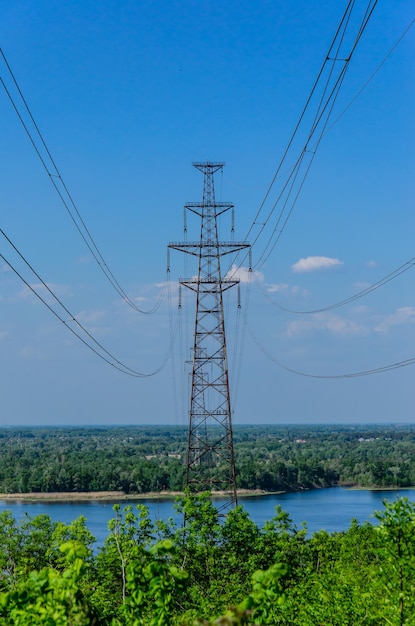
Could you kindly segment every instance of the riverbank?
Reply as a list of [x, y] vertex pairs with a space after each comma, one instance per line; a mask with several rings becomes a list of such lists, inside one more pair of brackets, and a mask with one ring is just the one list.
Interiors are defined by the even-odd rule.
[[[125, 494], [124, 492], [114, 491], [74, 492], [43, 492], [21, 493], [0, 493], [0, 501], [29, 502], [90, 502], [97, 501], [113, 503], [128, 501], [153, 500], [173, 500], [184, 495], [183, 491], [170, 491], [164, 490], [159, 492], [151, 492], [136, 494]], [[400, 491], [414, 490], [415, 486], [409, 487], [390, 487], [347, 485], [338, 485], [339, 488], [343, 488], [352, 491], [369, 491], [373, 492]], [[273, 496], [288, 493], [287, 491], [268, 491], [257, 489], [253, 490], [247, 489], [238, 489], [237, 496], [243, 498], [252, 497]], [[212, 494], [214, 499], [229, 497], [228, 493], [221, 491], [217, 491]], [[294, 491], [291, 493], [299, 493], [311, 490], [306, 490]], [[328, 490], [334, 487], [327, 487]]]
[[415, 489], [415, 485], [407, 487], [393, 486], [364, 486], [354, 485], [352, 486], [344, 487], [350, 490], [373, 491], [381, 492], [384, 491], [406, 491]]
[[[124, 492], [112, 491], [106, 491], [98, 492], [42, 492], [24, 493], [0, 494], [0, 500], [7, 501], [40, 502], [44, 501], [53, 502], [103, 501], [118, 503], [116, 502], [150, 499], [150, 500], [161, 499], [171, 500], [184, 495], [183, 492], [166, 491], [135, 494], [125, 494]], [[269, 495], [276, 495], [286, 493], [282, 491], [274, 492], [269, 492], [260, 490], [239, 489], [236, 494], [241, 497], [251, 497]], [[218, 491], [213, 494], [213, 498], [227, 497], [227, 493]]]

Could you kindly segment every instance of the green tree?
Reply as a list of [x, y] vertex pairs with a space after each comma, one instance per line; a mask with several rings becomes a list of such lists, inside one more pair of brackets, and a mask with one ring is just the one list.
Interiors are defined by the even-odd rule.
[[415, 505], [404, 496], [391, 503], [384, 501], [384, 511], [375, 512], [375, 516], [380, 522], [378, 527], [379, 541], [379, 550], [383, 558], [379, 573], [381, 594], [384, 599], [382, 606], [382, 618], [388, 623], [398, 626], [412, 626], [415, 622]]
[[86, 550], [83, 545], [72, 542], [61, 545], [61, 550], [65, 557], [66, 568], [62, 572], [47, 566], [39, 571], [35, 570], [21, 577], [14, 588], [0, 596], [0, 603], [3, 625], [8, 626], [82, 626], [98, 624], [98, 619], [82, 592], [80, 583], [87, 569], [87, 564], [85, 560]]

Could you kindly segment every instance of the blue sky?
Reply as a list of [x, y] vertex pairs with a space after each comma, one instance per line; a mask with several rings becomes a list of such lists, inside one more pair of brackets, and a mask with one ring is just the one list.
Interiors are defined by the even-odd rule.
[[[72, 223], [26, 135], [3, 89], [1, 95], [2, 229], [71, 312], [118, 359], [141, 373], [156, 370], [167, 352], [173, 328], [178, 328], [173, 356], [159, 375], [140, 379], [124, 375], [92, 354], [38, 301], [3, 261], [0, 265], [0, 354], [2, 407], [0, 425], [37, 424], [187, 424], [188, 370], [194, 312], [192, 296], [184, 293], [180, 323], [177, 310], [177, 279], [194, 271], [177, 252], [172, 254], [170, 296], [166, 297], [166, 244], [183, 239], [183, 204], [201, 199], [203, 177], [190, 166], [193, 161], [225, 161], [224, 174], [216, 179], [216, 198], [236, 204], [236, 240], [245, 237], [286, 147], [344, 11], [347, 2], [273, 1], [103, 1], [66, 2], [6, 0], [1, 7], [0, 44], [79, 212], [117, 280], [138, 306], [151, 307], [162, 293], [165, 297], [154, 315], [141, 315], [130, 308], [109, 285]], [[229, 295], [226, 306], [229, 361], [235, 423], [413, 422], [415, 365], [372, 376], [332, 380], [297, 376], [276, 365], [310, 374], [329, 375], [357, 372], [415, 358], [415, 319], [414, 270], [410, 270], [378, 290], [343, 307], [306, 315], [288, 313], [279, 307], [302, 311], [320, 309], [358, 293], [414, 256], [414, 68], [415, 27], [411, 28], [356, 100], [352, 101], [415, 17], [412, 1], [379, 2], [353, 57], [331, 118], [333, 125], [322, 140], [287, 226], [267, 262], [256, 268], [262, 243], [253, 247], [253, 276], [248, 289], [242, 270], [242, 309], [238, 323], [236, 292]], [[38, 283], [3, 237], [0, 251], [32, 286]], [[230, 222], [223, 218], [220, 237], [230, 239]], [[2, 61], [0, 73], [9, 89], [14, 87]], [[198, 237], [197, 222], [189, 221], [189, 239]], [[297, 145], [305, 144], [305, 127]]]

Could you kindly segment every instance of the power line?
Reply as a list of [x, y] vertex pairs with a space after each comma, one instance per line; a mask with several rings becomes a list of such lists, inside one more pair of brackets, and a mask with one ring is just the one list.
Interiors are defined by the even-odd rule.
[[[368, 294], [393, 280], [411, 268], [415, 265], [415, 256], [395, 269], [379, 280], [362, 290], [350, 296], [330, 305], [310, 310], [298, 310], [283, 306], [272, 298], [257, 283], [255, 284], [272, 305], [288, 313], [304, 315], [326, 312], [350, 303]], [[376, 75], [410, 30], [415, 23], [413, 18], [403, 32], [386, 54], [376, 68], [329, 128], [327, 128], [323, 135], [324, 136], [329, 132], [352, 105]]]
[[[324, 127], [319, 135], [316, 143], [312, 147], [308, 148], [315, 130], [320, 122], [324, 113], [324, 109], [315, 123], [303, 151], [292, 169], [287, 181], [273, 206], [270, 215], [276, 207], [278, 203], [281, 199], [292, 176], [295, 172], [295, 177], [290, 189], [290, 193], [294, 185], [295, 179], [304, 157], [307, 150], [312, 155], [298, 190], [295, 196], [288, 214], [279, 232], [278, 227], [282, 218], [289, 199], [289, 194], [284, 204], [276, 224], [263, 252], [256, 264], [254, 269], [260, 269], [269, 257], [279, 240], [291, 214], [302, 188], [314, 157], [321, 140], [334, 126], [353, 104], [384, 64], [415, 23], [415, 19], [412, 20], [364, 84], [329, 128], [326, 128], [347, 69], [347, 65], [345, 65], [340, 76], [327, 101], [327, 103], [332, 99], [329, 113], [325, 122]], [[353, 53], [374, 9], [377, 1], [370, 7], [370, 1], [368, 7], [358, 34], [351, 51], [345, 60], [349, 62]], [[273, 236], [278, 232], [277, 238], [272, 242]], [[279, 171], [278, 169], [273, 179], [272, 185]], [[252, 245], [254, 246], [259, 236], [259, 234]], [[280, 167], [286, 156], [285, 152]], [[298, 130], [298, 123], [294, 133]], [[264, 224], [264, 227], [268, 221], [268, 217]], [[328, 54], [326, 61], [330, 58]], [[335, 57], [333, 60], [340, 60]]]
[[[341, 49], [353, 9], [354, 1], [349, 4], [322, 67], [322, 72], [327, 64], [330, 69], [310, 132], [293, 172], [273, 206], [264, 223], [267, 224], [287, 188], [290, 178], [292, 179], [286, 198], [275, 225], [267, 242], [255, 265], [256, 270], [261, 268], [275, 248], [289, 220], [310, 169], [314, 157], [324, 134], [346, 74], [352, 56], [377, 3], [377, 0], [369, 3], [356, 37], [350, 49], [344, 58], [340, 54]], [[306, 153], [310, 154], [309, 162], [306, 164], [304, 174], [299, 177], [300, 170]], [[334, 75], [334, 84], [329, 92], [328, 96], [325, 95]], [[339, 63], [343, 65], [336, 78], [335, 71]], [[286, 209], [289, 204], [291, 195], [295, 195], [286, 215]], [[315, 133], [318, 137], [312, 148], [310, 147], [313, 142]], [[295, 184], [298, 175], [299, 183], [296, 190]], [[337, 49], [332, 56], [336, 41]], [[285, 219], [282, 223], [285, 214]]]
[[[273, 299], [257, 284], [256, 285], [272, 305], [286, 312], [297, 314], [313, 314], [332, 310], [345, 305], [365, 296], [396, 278], [401, 274], [412, 268], [415, 263], [415, 256], [378, 281], [351, 296], [333, 304], [323, 307], [305, 311], [293, 309], [282, 305]], [[415, 19], [412, 19], [409, 24], [362, 86], [336, 119], [323, 133], [323, 137], [333, 128], [361, 94], [368, 85], [373, 79], [413, 26], [415, 23]], [[287, 185], [294, 171], [298, 166], [298, 161], [290, 170]], [[272, 182], [274, 182], [279, 170], [277, 170]], [[312, 153], [314, 154], [317, 146], [313, 146]], [[262, 204], [271, 190], [269, 188]], [[282, 228], [277, 239], [282, 235]], [[304, 152], [300, 157], [301, 160], [304, 156]], [[286, 223], [288, 217], [284, 223], [284, 228]], [[273, 247], [277, 244], [277, 240]], [[296, 131], [299, 125], [298, 122]], [[303, 113], [300, 119], [302, 119]], [[289, 217], [293, 207], [290, 212]]]
[[[264, 247], [258, 256], [254, 269], [260, 269], [275, 248], [288, 222], [303, 186], [315, 155], [324, 134], [351, 59], [359, 41], [377, 4], [377, 0], [370, 0], [365, 10], [355, 37], [346, 53], [341, 50], [355, 4], [354, 0], [349, 0], [325, 58], [290, 139], [247, 234], [244, 239], [248, 239], [255, 226], [260, 226], [259, 230], [253, 241], [252, 248], [257, 246], [277, 207], [282, 206], [272, 231]], [[261, 218], [270, 196], [271, 192], [292, 149], [294, 141], [316, 96], [320, 98], [313, 116], [313, 121], [305, 143], [296, 159], [295, 163], [267, 215]], [[236, 265], [236, 258], [233, 262], [238, 270], [246, 259], [246, 254], [240, 263]], [[317, 90], [323, 81], [321, 96], [317, 96]], [[323, 78], [327, 71], [327, 77]]]
[[[120, 297], [132, 308], [141, 314], [151, 314], [158, 310], [165, 295], [165, 289], [160, 292], [159, 297], [154, 306], [147, 310], [142, 309], [135, 304], [122, 287], [105, 260], [83, 219], [71, 194], [55, 162], [17, 81], [3, 50], [0, 47], [0, 52], [9, 73], [36, 132], [47, 155], [42, 156], [41, 151], [21, 114], [14, 98], [1, 76], [0, 80], [4, 90], [16, 114], [53, 186], [79, 234], [102, 272]], [[46, 164], [48, 158], [52, 168]]]
[[415, 263], [415, 257], [412, 258], [376, 282], [347, 298], [327, 306], [310, 310], [298, 310], [283, 306], [270, 297], [259, 285], [257, 285], [261, 292], [268, 300], [274, 306], [288, 313], [305, 315], [321, 313], [335, 309], [350, 303], [365, 296], [390, 282], [405, 272], [414, 267]]
[[[232, 383], [234, 398], [239, 398], [239, 388], [241, 377], [241, 370], [245, 345], [247, 324], [247, 320], [249, 305], [250, 292], [252, 281], [252, 272], [248, 272], [248, 280], [246, 285], [245, 302], [243, 306], [243, 318], [241, 319], [240, 305], [238, 303], [237, 318], [238, 320], [235, 335], [235, 343], [233, 365], [235, 372], [232, 378]], [[234, 401], [234, 411], [236, 408], [236, 401]]]
[[392, 54], [404, 38], [415, 23], [415, 19], [413, 18], [409, 24], [378, 65], [369, 77], [346, 106], [343, 110], [325, 132], [324, 136], [331, 131], [333, 127], [334, 127], [350, 108], [366, 88], [383, 66], [388, 59]]
[[405, 360], [379, 367], [357, 372], [337, 374], [338, 375], [321, 375], [313, 374], [297, 370], [286, 366], [277, 360], [265, 347], [259, 340], [251, 328], [248, 326], [248, 332], [254, 342], [261, 351], [278, 367], [288, 372], [299, 376], [316, 379], [339, 379], [354, 378], [377, 374], [405, 367], [415, 364], [415, 357]]
[[[139, 372], [124, 364], [109, 351], [77, 320], [75, 315], [66, 307], [54, 292], [40, 276], [35, 270], [2, 229], [0, 229], [0, 234], [5, 238], [8, 243], [56, 302], [63, 310], [66, 314], [67, 318], [62, 317], [22, 275], [4, 255], [0, 253], [0, 257], [15, 274], [25, 285], [67, 329], [97, 356], [110, 365], [121, 372], [130, 376], [138, 378], [146, 378], [154, 376], [163, 370], [167, 363], [171, 355], [175, 338], [175, 332], [171, 337], [169, 348], [159, 367], [152, 372], [148, 373]], [[88, 340], [81, 336], [75, 329], [70, 326], [72, 322], [86, 335]]]

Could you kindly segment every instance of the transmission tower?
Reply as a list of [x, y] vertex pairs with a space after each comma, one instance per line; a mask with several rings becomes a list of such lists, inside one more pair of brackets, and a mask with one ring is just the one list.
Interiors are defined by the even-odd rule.
[[187, 203], [184, 208], [200, 218], [200, 240], [196, 242], [169, 243], [168, 248], [198, 257], [198, 269], [196, 278], [180, 279], [180, 284], [196, 293], [196, 304], [192, 366], [186, 480], [187, 487], [193, 492], [222, 490], [227, 495], [219, 510], [236, 506], [237, 502], [230, 395], [226, 344], [223, 293], [240, 282], [237, 278], [223, 278], [221, 272], [221, 257], [251, 247], [247, 242], [219, 242], [217, 218], [234, 207], [231, 203], [215, 202], [214, 174], [223, 168], [224, 163], [192, 163], [204, 175], [203, 198], [201, 202]]

